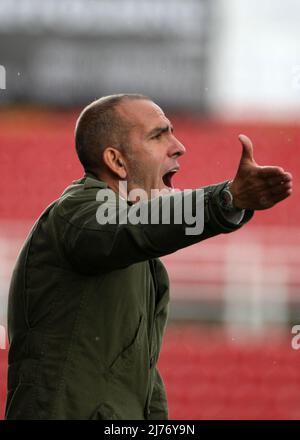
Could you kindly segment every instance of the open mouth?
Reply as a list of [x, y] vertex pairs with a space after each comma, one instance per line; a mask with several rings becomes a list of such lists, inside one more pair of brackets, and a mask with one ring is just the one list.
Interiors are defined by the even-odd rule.
[[174, 169], [173, 169], [165, 173], [162, 178], [164, 185], [168, 187], [169, 188], [173, 188], [172, 180], [174, 176], [178, 170], [178, 168]]

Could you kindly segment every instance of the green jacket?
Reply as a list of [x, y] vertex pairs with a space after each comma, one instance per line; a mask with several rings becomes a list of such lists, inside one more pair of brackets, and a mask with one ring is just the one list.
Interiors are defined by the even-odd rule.
[[[233, 231], [249, 220], [253, 213], [247, 210], [243, 222], [237, 226], [225, 220], [218, 202], [219, 193], [225, 183], [205, 188], [205, 226], [202, 235], [185, 235], [184, 224], [153, 224], [146, 225], [118, 224], [100, 225], [96, 218], [96, 212], [100, 204], [96, 199], [98, 191], [107, 188], [106, 184], [88, 174], [66, 189], [60, 198], [52, 203], [42, 214], [33, 227], [20, 253], [13, 273], [9, 295], [8, 316], [8, 330], [10, 343], [6, 419], [168, 419], [168, 413], [164, 385], [156, 366], [166, 325], [169, 297], [169, 283], [166, 270], [158, 258], [219, 233]], [[126, 210], [129, 205], [119, 197], [118, 202]], [[169, 196], [175, 202], [182, 192]]]

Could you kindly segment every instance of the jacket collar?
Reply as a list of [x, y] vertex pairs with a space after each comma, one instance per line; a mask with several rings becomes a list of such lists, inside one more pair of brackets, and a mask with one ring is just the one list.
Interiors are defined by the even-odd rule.
[[[109, 188], [108, 184], [106, 182], [99, 180], [96, 176], [89, 172], [86, 172], [82, 178], [78, 180], [73, 181], [72, 184], [73, 185], [83, 184], [84, 188], [84, 189], [93, 188], [99, 188], [103, 189], [105, 188]], [[127, 200], [120, 196], [121, 198], [122, 199], [126, 201], [128, 205], [133, 205], [133, 202]]]
[[83, 177], [78, 180], [73, 181], [72, 184], [73, 185], [79, 184], [83, 184], [85, 190], [86, 189], [95, 187], [98, 188], [108, 188], [108, 186], [106, 182], [100, 180], [93, 174], [89, 172], [86, 172]]

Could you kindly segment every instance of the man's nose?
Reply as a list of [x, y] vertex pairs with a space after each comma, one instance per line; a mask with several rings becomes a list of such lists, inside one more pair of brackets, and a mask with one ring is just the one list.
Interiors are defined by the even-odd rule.
[[169, 155], [172, 157], [179, 157], [185, 154], [186, 150], [184, 146], [179, 140], [174, 137], [173, 136], [173, 141], [172, 146], [169, 151]]

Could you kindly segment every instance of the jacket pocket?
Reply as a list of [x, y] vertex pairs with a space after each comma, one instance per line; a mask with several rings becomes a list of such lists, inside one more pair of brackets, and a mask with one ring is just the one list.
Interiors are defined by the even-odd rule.
[[114, 375], [118, 372], [127, 368], [131, 366], [134, 360], [139, 353], [141, 349], [143, 341], [143, 337], [145, 328], [145, 319], [143, 315], [140, 318], [137, 330], [133, 339], [129, 345], [120, 353], [110, 366], [109, 371], [111, 373]]
[[101, 403], [96, 409], [92, 415], [89, 420], [118, 420], [120, 419], [114, 411], [112, 407], [105, 403]]

